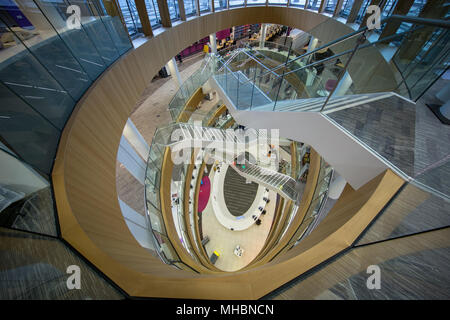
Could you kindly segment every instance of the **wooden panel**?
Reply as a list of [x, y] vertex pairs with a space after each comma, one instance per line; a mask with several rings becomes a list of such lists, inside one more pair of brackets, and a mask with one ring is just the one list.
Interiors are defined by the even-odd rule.
[[292, 141], [290, 145], [291, 157], [291, 177], [295, 179], [297, 179], [296, 175], [297, 171], [297, 168], [299, 163], [299, 159], [297, 159], [297, 143], [299, 142], [293, 141]]
[[[196, 182], [195, 192], [194, 197], [194, 220], [195, 234], [192, 234], [192, 231], [190, 227], [189, 209], [190, 187], [192, 180], [191, 178], [194, 167], [194, 161], [199, 150], [192, 151], [191, 160], [191, 164], [188, 166], [185, 177], [186, 177], [185, 185], [184, 200], [184, 209], [185, 221], [187, 232], [193, 248], [197, 256], [205, 267], [214, 271], [221, 271], [211, 264], [205, 251], [201, 243], [198, 226], [198, 218], [196, 214], [198, 208], [198, 197], [200, 182], [203, 176], [202, 171], [199, 171], [199, 176]], [[194, 243], [194, 241], [200, 245], [200, 252], [197, 248]], [[200, 169], [204, 169], [204, 163], [203, 163]]]
[[235, 120], [233, 119], [231, 120], [222, 127], [222, 129], [227, 129], [231, 127], [231, 126], [235, 124]]
[[205, 95], [203, 92], [201, 87], [197, 89], [186, 103], [179, 115], [177, 119], [177, 122], [187, 122], [192, 114], [203, 99], [204, 99]]
[[153, 34], [150, 22], [145, 3], [145, 0], [135, 0], [136, 8], [138, 12], [139, 18], [142, 26], [142, 30], [145, 36], [153, 36]]
[[310, 157], [310, 166], [308, 170], [308, 176], [304, 190], [295, 216], [287, 230], [283, 236], [273, 248], [265, 254], [263, 258], [256, 262], [253, 266], [258, 266], [263, 265], [275, 257], [279, 251], [283, 249], [294, 235], [302, 222], [309, 208], [309, 204], [312, 202], [320, 171], [321, 158], [313, 148], [311, 148]]
[[[237, 25], [252, 23], [275, 23], [305, 30], [311, 29], [330, 18], [309, 11], [283, 7], [267, 7], [261, 6], [222, 11], [192, 19], [164, 31], [123, 56], [98, 78], [77, 105], [62, 134], [52, 175], [59, 218], [63, 238], [131, 296], [148, 297], [198, 298], [219, 299], [251, 299], [258, 298], [302, 273], [348, 245], [347, 232], [342, 233], [340, 229], [351, 230], [351, 234], [358, 234], [369, 221], [395, 192], [400, 179], [390, 172], [379, 177], [365, 189], [366, 195], [349, 189], [346, 193], [346, 198], [355, 201], [361, 198], [358, 209], [352, 206], [343, 208], [347, 213], [347, 219], [336, 219], [333, 231], [320, 226], [303, 242], [280, 258], [287, 258], [281, 265], [273, 261], [265, 265], [243, 272], [212, 274], [198, 274], [176, 269], [163, 263], [139, 245], [127, 227], [118, 204], [115, 175], [117, 151], [125, 123], [152, 77], [166, 64], [169, 59], [194, 42], [214, 32]], [[345, 34], [350, 28], [336, 21], [329, 21], [335, 32]], [[173, 220], [170, 213], [167, 217], [167, 225], [173, 227]], [[164, 201], [171, 200], [168, 193]], [[338, 212], [341, 217], [345, 212]], [[310, 239], [317, 239], [313, 244]]]
[[[203, 273], [209, 273], [210, 271], [205, 267], [196, 263], [196, 262], [178, 240], [179, 238], [176, 231], [171, 210], [171, 186], [173, 167], [171, 148], [167, 147], [165, 149], [164, 158], [161, 170], [161, 179], [160, 192], [161, 210], [167, 234], [175, 250], [182, 261], [193, 269]], [[188, 196], [187, 201], [190, 200]], [[184, 204], [186, 205], [186, 198]], [[190, 174], [192, 175], [192, 170]], [[189, 205], [188, 201], [187, 205]]]
[[[213, 265], [210, 261], [207, 253], [205, 249], [201, 243], [199, 228], [199, 221], [197, 215], [196, 215], [194, 219], [195, 227], [195, 235], [194, 235], [200, 245], [201, 256], [206, 258], [206, 262], [205, 266], [214, 271], [219, 271], [219, 272], [223, 271], [219, 269]], [[200, 168], [199, 174], [196, 182], [194, 198], [194, 212], [198, 212], [198, 202], [200, 187], [200, 183], [203, 177], [204, 170], [206, 166], [206, 162], [203, 162]]]
[[179, 9], [180, 17], [181, 21], [186, 21], [186, 16], [184, 4], [184, 0], [177, 0]]
[[338, 17], [343, 5], [344, 0], [338, 0], [338, 1], [333, 14], [333, 17]]
[[319, 13], [322, 13], [325, 9], [325, 5], [326, 7], [327, 0], [322, 0], [318, 10]]
[[208, 121], [206, 126], [211, 126], [216, 120], [219, 117], [227, 111], [227, 109], [225, 105], [223, 104], [216, 110], [212, 116]]
[[161, 19], [161, 23], [163, 27], [171, 27], [172, 25], [169, 11], [168, 6], [168, 4], [166, 0], [157, 0], [157, 3]]

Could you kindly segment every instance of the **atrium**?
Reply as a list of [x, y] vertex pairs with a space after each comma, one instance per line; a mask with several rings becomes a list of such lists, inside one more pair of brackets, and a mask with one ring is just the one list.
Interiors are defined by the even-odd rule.
[[450, 299], [450, 66], [449, 1], [434, 0], [2, 0], [0, 8], [0, 300], [116, 300], [142, 298], [210, 299], [218, 300], [311, 300]]

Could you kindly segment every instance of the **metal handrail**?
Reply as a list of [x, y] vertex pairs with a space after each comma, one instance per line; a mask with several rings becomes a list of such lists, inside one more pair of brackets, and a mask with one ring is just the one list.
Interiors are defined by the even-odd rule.
[[[357, 51], [358, 50], [366, 48], [383, 42], [397, 38], [402, 37], [407, 34], [412, 33], [425, 27], [423, 26], [419, 26], [415, 28], [410, 30], [408, 30], [403, 32], [379, 39], [377, 41], [365, 44], [359, 44], [356, 50], [355, 48], [347, 50], [329, 57], [313, 62], [295, 69], [288, 72], [284, 73], [285, 76], [298, 71], [309, 68], [318, 64], [331, 61], [345, 55], [350, 54]], [[252, 80], [250, 79], [244, 82], [238, 81], [242, 84], [246, 84], [248, 82], [252, 82], [255, 84], [257, 78], [261, 78], [270, 73], [269, 72], [264, 72], [259, 75]], [[271, 71], [280, 66], [284, 66], [291, 62], [287, 62], [269, 70]], [[283, 76], [273, 72], [270, 72], [278, 78]], [[311, 54], [318, 50], [310, 51]], [[325, 48], [330, 46], [328, 45], [322, 47]], [[231, 69], [227, 68], [231, 73]], [[348, 62], [352, 61], [350, 58]], [[292, 63], [295, 60], [291, 60]], [[346, 70], [345, 66], [343, 70]], [[362, 33], [357, 33], [360, 35]], [[304, 56], [308, 54], [302, 55]], [[355, 35], [355, 33], [352, 34]]]
[[392, 15], [386, 19], [389, 20], [401, 20], [402, 22], [406, 22], [431, 26], [444, 28], [449, 29], [450, 27], [450, 20], [448, 19], [434, 19], [418, 17], [410, 16], [395, 15]]
[[[366, 26], [353, 32], [327, 43], [324, 45], [311, 51], [297, 57], [291, 60], [281, 64], [258, 76], [260, 77], [264, 76], [270, 72], [272, 73], [277, 70], [286, 66], [300, 59], [304, 58], [324, 49], [330, 47], [353, 37], [360, 35], [368, 30], [368, 26]], [[450, 28], [450, 20], [444, 20], [432, 19], [416, 17], [410, 17], [398, 15], [392, 15], [387, 17], [381, 21], [381, 25], [391, 20], [400, 20], [404, 22], [409, 22], [417, 24], [421, 24], [446, 28]], [[403, 34], [411, 32], [416, 30], [408, 30]], [[379, 41], [375, 42], [368, 45], [372, 45], [378, 43]], [[353, 50], [350, 50], [346, 52], [347, 54]], [[394, 35], [399, 37], [399, 34]], [[383, 38], [384, 41], [388, 38]]]

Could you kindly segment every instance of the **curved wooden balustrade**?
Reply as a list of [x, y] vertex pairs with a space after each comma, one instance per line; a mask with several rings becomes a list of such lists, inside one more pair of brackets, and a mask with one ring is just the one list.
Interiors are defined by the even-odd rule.
[[[284, 7], [268, 7], [262, 6], [233, 9], [204, 15], [179, 24], [146, 41], [138, 48], [130, 51], [110, 67], [91, 87], [78, 104], [65, 128], [60, 142], [52, 176], [62, 236], [80, 253], [131, 296], [144, 297], [200, 298], [213, 299], [254, 299], [262, 296], [348, 247], [352, 242], [391, 198], [404, 181], [388, 170], [357, 191], [347, 187], [333, 210], [311, 235], [290, 251], [268, 263], [248, 270], [217, 275], [206, 269], [203, 275], [176, 269], [163, 263], [138, 244], [126, 225], [118, 203], [115, 172], [117, 152], [124, 125], [147, 85], [155, 74], [176, 54], [199, 39], [219, 30], [249, 23], [277, 23], [308, 31], [328, 20], [329, 24], [326, 29], [317, 28], [314, 35], [325, 42], [353, 31], [349, 27], [325, 16], [309, 11]], [[187, 254], [183, 259], [190, 260]], [[170, 202], [170, 193], [166, 197]]]

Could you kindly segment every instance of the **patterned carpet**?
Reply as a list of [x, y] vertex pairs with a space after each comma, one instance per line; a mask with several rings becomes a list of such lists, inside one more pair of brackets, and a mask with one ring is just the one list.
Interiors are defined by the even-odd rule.
[[255, 198], [258, 188], [258, 184], [253, 182], [248, 184], [246, 183], [246, 179], [241, 176], [232, 168], [228, 167], [225, 178], [223, 191], [226, 205], [231, 214], [235, 216], [239, 216], [243, 214], [248, 211]]

